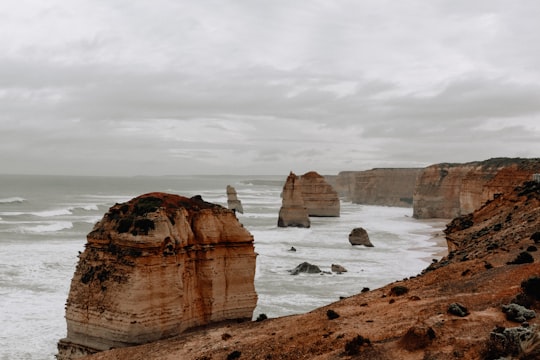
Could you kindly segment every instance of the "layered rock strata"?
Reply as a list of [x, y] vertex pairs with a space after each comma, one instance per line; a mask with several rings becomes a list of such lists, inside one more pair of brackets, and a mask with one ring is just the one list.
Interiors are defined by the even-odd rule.
[[302, 193], [302, 187], [300, 177], [291, 172], [287, 178], [282, 191], [282, 205], [279, 212], [278, 221], [278, 227], [300, 227], [309, 228], [311, 224], [306, 206], [305, 205]]
[[256, 256], [251, 235], [238, 221], [233, 212], [218, 205], [205, 202], [199, 197], [189, 198], [163, 193], [150, 193], [111, 207], [88, 235], [85, 251], [81, 254], [72, 282], [66, 306], [67, 336], [58, 343], [58, 359], [72, 359], [104, 350], [141, 344], [178, 335], [188, 328], [231, 319], [251, 319], [257, 300], [254, 284]]
[[226, 189], [227, 195], [227, 201], [228, 209], [232, 210], [239, 213], [243, 214], [243, 207], [241, 201], [237, 198], [237, 193], [234, 187], [227, 185]]
[[487, 201], [501, 194], [511, 190], [524, 181], [531, 180], [534, 173], [540, 171], [540, 159], [500, 158], [495, 158], [486, 161], [457, 164], [442, 163], [433, 165], [424, 169], [418, 178], [413, 197], [413, 216], [420, 219], [433, 218], [451, 218], [470, 213]]
[[[540, 308], [539, 275], [540, 251], [534, 251], [540, 244], [540, 184], [531, 182], [503, 194], [470, 215], [457, 218], [445, 229], [450, 251], [448, 255], [430, 265], [422, 274], [344, 299], [309, 313], [198, 331], [184, 337], [145, 345], [135, 348], [121, 349], [95, 355], [92, 360], [120, 360], [197, 358], [218, 359], [232, 358], [261, 359], [391, 359], [415, 360], [422, 359], [496, 359], [501, 358], [538, 359], [539, 317], [531, 318], [526, 328], [508, 318], [503, 310], [505, 305], [517, 302], [538, 314]], [[458, 314], [450, 310], [456, 306], [464, 310]], [[328, 317], [330, 311], [340, 316]], [[516, 262], [520, 257], [527, 261]]]
[[422, 168], [378, 168], [364, 171], [350, 171], [340, 172], [336, 178], [331, 179], [332, 182], [339, 195], [354, 203], [361, 204], [387, 206], [410, 207], [412, 206], [414, 191], [417, 177], [421, 172]]
[[302, 197], [309, 216], [318, 217], [340, 217], [340, 201], [337, 193], [330, 184], [326, 181], [324, 177], [314, 171], [312, 171], [305, 174], [300, 177]]

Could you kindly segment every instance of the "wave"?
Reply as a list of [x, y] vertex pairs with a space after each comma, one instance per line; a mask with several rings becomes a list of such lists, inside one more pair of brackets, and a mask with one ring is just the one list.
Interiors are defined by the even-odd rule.
[[73, 228], [73, 223], [68, 221], [60, 221], [56, 222], [38, 225], [32, 226], [26, 226], [18, 228], [18, 232], [25, 233], [36, 233], [53, 232], [57, 232], [59, 231]]
[[50, 217], [66, 215], [72, 215], [72, 208], [63, 208], [61, 209], [47, 210], [35, 212], [30, 212], [29, 214], [40, 217]]
[[285, 182], [284, 180], [262, 180], [255, 179], [251, 180], [245, 180], [238, 182], [241, 184], [251, 186], [275, 186], [282, 187]]
[[18, 203], [22, 203], [26, 201], [27, 200], [21, 197], [10, 197], [8, 198], [1, 198], [0, 201], [1, 204]]

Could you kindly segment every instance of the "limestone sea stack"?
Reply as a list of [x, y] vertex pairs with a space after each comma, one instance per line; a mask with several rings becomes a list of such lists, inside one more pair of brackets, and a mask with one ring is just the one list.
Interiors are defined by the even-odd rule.
[[241, 201], [237, 198], [237, 193], [234, 187], [227, 185], [226, 189], [227, 195], [227, 201], [228, 207], [229, 209], [239, 213], [243, 214], [243, 209]]
[[104, 350], [141, 344], [178, 335], [186, 329], [214, 322], [236, 319], [251, 319], [257, 300], [254, 284], [256, 260], [252, 235], [240, 224], [232, 211], [220, 206], [203, 201], [200, 197], [189, 198], [165, 193], [150, 193], [111, 207], [88, 235], [85, 250], [79, 257], [66, 305], [67, 337], [58, 342], [58, 359], [73, 359]]
[[314, 171], [310, 171], [300, 177], [303, 201], [309, 216], [332, 217], [340, 217], [340, 202], [338, 194], [323, 176]]
[[279, 212], [278, 223], [278, 227], [298, 227], [309, 228], [311, 224], [306, 206], [303, 199], [301, 182], [300, 178], [291, 171], [284, 185], [282, 193], [282, 205]]

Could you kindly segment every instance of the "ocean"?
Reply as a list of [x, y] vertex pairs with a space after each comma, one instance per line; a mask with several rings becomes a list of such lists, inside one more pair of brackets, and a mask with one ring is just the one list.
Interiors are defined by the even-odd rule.
[[[87, 234], [110, 206], [148, 192], [161, 191], [188, 196], [201, 195], [204, 200], [226, 206], [226, 185], [234, 186], [244, 209], [244, 214], [237, 214], [240, 221], [255, 237], [255, 250], [258, 254], [255, 284], [259, 302], [254, 312], [254, 318], [263, 313], [269, 318], [306, 312], [362, 291], [365, 287], [374, 289], [394, 281], [417, 274], [446, 251], [445, 244], [433, 239], [433, 234], [441, 232], [446, 222], [442, 220], [425, 221], [412, 218], [412, 208], [404, 208], [360, 205], [342, 201], [340, 218], [312, 218], [311, 228], [277, 228], [277, 219], [281, 201], [280, 195], [286, 176], [233, 176], [90, 177], [19, 175], [0, 175], [0, 324], [0, 359], [54, 359], [57, 341], [66, 336], [64, 308], [79, 252], [83, 252]], [[350, 246], [347, 236], [353, 228], [362, 226], [368, 231], [373, 248]], [[292, 275], [288, 272], [304, 261], [320, 266], [325, 273]], [[343, 265], [348, 271], [341, 274], [330, 273], [331, 264]]]

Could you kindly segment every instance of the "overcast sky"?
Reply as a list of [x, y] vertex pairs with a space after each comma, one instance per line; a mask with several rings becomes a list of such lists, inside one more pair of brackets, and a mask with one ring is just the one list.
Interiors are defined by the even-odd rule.
[[31, 173], [87, 175], [236, 174], [287, 174], [292, 170], [299, 174], [312, 170], [327, 174], [378, 167], [417, 167], [442, 162], [462, 162], [499, 157], [540, 157], [540, 0], [451, 0], [297, 0], [160, 0], [148, 1], [114, 0], [1, 0], [0, 5], [0, 173]]

